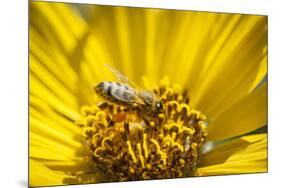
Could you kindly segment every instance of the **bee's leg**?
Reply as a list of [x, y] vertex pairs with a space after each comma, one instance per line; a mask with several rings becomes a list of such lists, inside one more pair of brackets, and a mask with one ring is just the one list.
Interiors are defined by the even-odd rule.
[[138, 104], [136, 103], [132, 103], [130, 106], [128, 111], [134, 112], [137, 113], [137, 114], [140, 118], [139, 114], [140, 108]]
[[137, 110], [138, 106], [138, 104], [136, 103], [132, 103], [132, 109]]
[[141, 119], [143, 119], [145, 124], [147, 125], [145, 126], [149, 126], [150, 122], [148, 121], [150, 120], [144, 117]]
[[113, 127], [115, 124], [116, 123], [112, 120], [110, 120], [109, 123], [108, 127]]
[[138, 117], [142, 119], [142, 115], [140, 111], [136, 111]]
[[103, 110], [104, 109], [108, 107], [110, 105], [106, 102], [102, 102], [98, 104], [98, 107]]
[[121, 111], [126, 112], [130, 111], [130, 109], [129, 108], [125, 108]]

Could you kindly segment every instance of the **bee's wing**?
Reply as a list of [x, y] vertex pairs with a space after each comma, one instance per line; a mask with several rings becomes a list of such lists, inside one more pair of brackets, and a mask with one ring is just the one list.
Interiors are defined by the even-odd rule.
[[114, 97], [120, 101], [127, 102], [129, 102], [135, 99], [136, 97], [136, 93], [132, 90], [123, 90], [121, 93], [119, 89], [113, 89], [111, 93]]
[[[138, 103], [136, 104], [142, 105], [144, 104], [144, 100], [143, 99], [139, 97], [138, 93], [141, 91], [143, 91], [143, 89], [140, 89], [133, 81], [129, 80], [129, 78], [128, 77], [124, 75], [116, 69], [108, 64], [104, 64], [104, 66], [108, 68], [119, 80], [120, 82], [125, 84], [132, 88], [135, 95], [134, 99], [130, 101], [131, 102]], [[117, 98], [117, 99], [125, 102], [129, 102], [129, 101], [125, 101], [123, 97], [118, 94], [115, 94], [113, 91], [113, 96]], [[145, 91], [151, 93], [151, 95], [154, 95], [154, 93], [149, 91]]]
[[129, 80], [129, 78], [128, 77], [124, 75], [116, 69], [108, 64], [104, 64], [104, 66], [108, 68], [119, 80], [119, 81], [128, 85], [135, 89], [138, 89], [138, 87], [133, 81]]
[[142, 91], [138, 94], [142, 97], [139, 98], [141, 98], [145, 101], [147, 102], [145, 103], [152, 103], [152, 102], [155, 98], [156, 97], [155, 93], [152, 92], [147, 90], [144, 90]]
[[118, 100], [123, 102], [131, 104], [132, 103], [136, 103], [140, 105], [143, 105], [144, 103], [144, 101], [139, 97], [137, 92], [133, 89], [129, 87], [126, 89], [122, 90], [122, 92], [121, 93], [120, 89], [113, 89], [111, 93], [113, 97], [114, 97]]

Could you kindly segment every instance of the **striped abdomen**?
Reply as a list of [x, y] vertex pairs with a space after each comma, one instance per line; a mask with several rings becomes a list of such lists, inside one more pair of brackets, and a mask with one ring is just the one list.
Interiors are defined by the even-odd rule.
[[131, 88], [124, 84], [119, 83], [115, 82], [100, 82], [95, 88], [96, 93], [100, 95], [102, 97], [112, 102], [116, 103], [123, 104], [127, 105], [134, 101], [134, 100], [136, 97], [136, 92]]

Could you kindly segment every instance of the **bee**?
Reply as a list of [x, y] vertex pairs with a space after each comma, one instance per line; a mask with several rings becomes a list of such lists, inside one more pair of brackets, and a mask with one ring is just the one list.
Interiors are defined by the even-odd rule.
[[121, 81], [119, 82], [103, 81], [94, 86], [94, 91], [101, 97], [113, 103], [121, 105], [126, 107], [131, 110], [136, 110], [142, 115], [153, 116], [157, 115], [163, 111], [163, 104], [159, 98], [152, 92], [145, 90], [140, 89], [131, 81], [125, 76], [117, 70], [110, 66], [106, 64], [105, 66]]

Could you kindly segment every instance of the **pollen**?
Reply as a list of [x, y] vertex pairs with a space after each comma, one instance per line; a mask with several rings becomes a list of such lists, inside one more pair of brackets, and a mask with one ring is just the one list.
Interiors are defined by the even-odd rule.
[[82, 111], [83, 119], [78, 123], [82, 128], [82, 136], [85, 140], [85, 147], [88, 147], [87, 151], [86, 158], [91, 160], [92, 166], [108, 176], [115, 181], [124, 181], [150, 179], [171, 178], [197, 176], [197, 165], [200, 159], [200, 153], [202, 146], [205, 142], [207, 134], [205, 127], [205, 123], [206, 119], [205, 115], [189, 106], [189, 99], [186, 90], [182, 89], [180, 85], [170, 85], [168, 77], [160, 81], [159, 86], [153, 87], [153, 92], [162, 100], [164, 109], [162, 113], [152, 117], [139, 116], [138, 111], [131, 111], [122, 106], [105, 101], [95, 106], [83, 106]]

